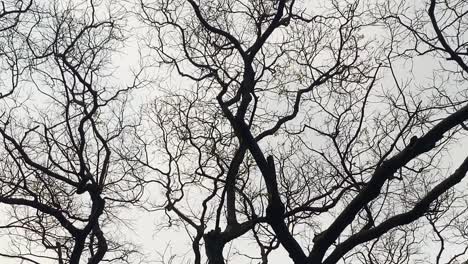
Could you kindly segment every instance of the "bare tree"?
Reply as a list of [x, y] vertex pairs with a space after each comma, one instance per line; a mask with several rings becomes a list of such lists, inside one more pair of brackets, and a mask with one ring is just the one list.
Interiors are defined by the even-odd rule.
[[127, 117], [128, 92], [139, 85], [138, 76], [128, 86], [119, 84], [112, 79], [113, 68], [112, 56], [122, 45], [124, 39], [125, 10], [111, 1], [37, 1], [1, 1], [0, 19], [1, 23], [0, 54], [2, 73], [2, 91], [0, 130], [2, 141], [1, 148], [0, 201], [6, 214], [3, 218], [2, 233], [12, 239], [10, 251], [2, 250], [1, 257], [17, 258], [20, 262], [41, 263], [135, 263], [136, 248], [113, 232], [107, 232], [107, 228], [116, 227], [119, 223], [119, 209], [137, 202], [142, 195], [141, 184], [134, 166], [130, 171], [120, 150], [127, 132], [133, 125]]
[[[158, 66], [165, 66], [186, 80], [162, 90], [165, 95], [156, 99], [144, 113], [144, 127], [159, 128], [140, 134], [140, 144], [145, 151], [143, 156], [134, 159], [155, 173], [152, 182], [159, 185], [166, 200], [147, 209], [166, 211], [169, 227], [179, 225], [185, 227], [192, 243], [193, 262], [223, 263], [235, 254], [237, 261], [268, 263], [270, 254], [281, 246], [294, 263], [434, 263], [459, 263], [466, 258], [466, 218], [466, 193], [463, 187], [455, 189], [468, 172], [468, 158], [456, 166], [449, 163], [457, 144], [465, 138], [468, 109], [466, 98], [466, 51], [467, 1], [430, 1], [419, 6], [403, 1], [366, 2], [362, 1], [326, 1], [322, 5], [292, 0], [216, 1], [141, 0], [141, 19], [151, 28], [148, 42]], [[408, 63], [428, 56], [434, 65], [441, 63], [443, 67], [432, 73], [431, 87], [404, 79], [410, 68]], [[428, 236], [441, 246], [437, 256], [422, 247], [433, 248]], [[256, 243], [256, 252], [247, 250], [241, 237]], [[452, 256], [444, 255], [450, 241]], [[223, 250], [229, 243], [230, 251]]]
[[4, 32], [10, 29], [12, 29], [18, 25], [18, 23], [21, 19], [22, 14], [26, 13], [31, 7], [34, 1], [14, 1], [9, 0], [9, 1], [1, 1], [0, 21], [2, 22], [2, 26], [0, 29], [0, 31]]
[[[460, 145], [466, 143], [468, 111], [466, 82], [468, 71], [468, 4], [465, 0], [424, 1], [374, 1], [226, 0], [139, 0], [136, 13], [113, 1], [20, 1], [0, 1], [0, 130], [1, 144], [0, 203], [5, 214], [0, 225], [2, 234], [11, 241], [9, 251], [0, 251], [0, 256], [32, 263], [136, 263], [141, 251], [113, 231], [125, 224], [120, 211], [133, 204], [165, 216], [158, 227], [175, 233], [182, 228], [188, 235], [190, 255], [175, 256], [169, 250], [159, 251], [163, 263], [186, 262], [219, 264], [229, 262], [268, 263], [276, 256], [287, 255], [293, 263], [462, 263], [468, 259], [467, 194], [463, 181], [468, 169], [468, 158], [462, 157]], [[146, 83], [143, 66], [127, 86], [115, 72], [114, 56], [127, 45], [127, 17], [136, 14], [147, 27], [148, 58], [160, 72], [167, 71], [168, 78], [151, 91], [157, 98], [143, 107], [138, 115], [132, 114], [130, 92]], [[145, 203], [149, 195], [156, 200]]]
[[[0, 93], [0, 97], [3, 98], [12, 94], [17, 85], [19, 72], [18, 71], [19, 66], [18, 55], [13, 47], [9, 45], [13, 42], [12, 32], [16, 29], [20, 20], [22, 20], [23, 16], [32, 6], [32, 1], [25, 2], [23, 1], [7, 1], [6, 3], [2, 0], [2, 8], [0, 12], [0, 36], [1, 38], [0, 55], [2, 71], [7, 72], [2, 77], [2, 90]], [[5, 83], [3, 79], [9, 80], [9, 83]]]

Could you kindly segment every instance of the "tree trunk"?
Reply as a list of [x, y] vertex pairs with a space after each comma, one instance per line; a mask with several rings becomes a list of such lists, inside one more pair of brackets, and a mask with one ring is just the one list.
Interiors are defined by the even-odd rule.
[[84, 236], [84, 237], [80, 235], [80, 237], [75, 237], [75, 243], [70, 259], [70, 264], [79, 264], [84, 247], [85, 243], [86, 236]]
[[208, 264], [224, 264], [223, 251], [223, 250], [225, 243], [221, 238], [220, 234], [218, 230], [214, 230], [204, 235], [205, 247], [206, 252], [208, 260]]

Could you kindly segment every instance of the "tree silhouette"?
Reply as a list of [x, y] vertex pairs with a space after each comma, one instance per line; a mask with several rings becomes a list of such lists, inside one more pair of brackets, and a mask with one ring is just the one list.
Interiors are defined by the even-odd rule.
[[112, 52], [122, 46], [123, 15], [121, 9], [115, 7], [104, 13], [104, 4], [91, 1], [49, 2], [2, 1], [0, 55], [2, 70], [2, 110], [0, 121], [1, 149], [0, 203], [6, 206], [2, 231], [12, 239], [13, 248], [2, 250], [2, 256], [33, 263], [73, 263], [132, 262], [131, 254], [136, 252], [133, 246], [111, 234], [104, 234], [103, 230], [119, 220], [118, 209], [124, 205], [135, 203], [141, 195], [141, 185], [134, 171], [127, 170], [120, 148], [126, 133], [133, 126], [125, 119], [127, 92], [138, 85], [137, 80], [129, 86], [113, 84], [109, 76], [113, 70], [109, 64]]
[[[141, 145], [148, 149], [157, 144], [157, 152], [148, 150], [140, 162], [155, 173], [154, 180], [163, 190], [166, 201], [152, 206], [152, 210], [165, 210], [170, 225], [184, 225], [191, 239], [194, 263], [223, 263], [233, 255], [244, 261], [267, 263], [272, 252], [282, 246], [294, 263], [415, 263], [433, 255], [417, 246], [429, 235], [440, 247], [436, 263], [459, 263], [467, 250], [459, 245], [465, 242], [466, 194], [462, 188], [454, 188], [465, 176], [468, 169], [468, 158], [456, 166], [448, 166], [453, 149], [467, 135], [464, 123], [468, 118], [466, 91], [466, 53], [467, 4], [463, 1], [430, 1], [424, 6], [403, 2], [327, 1], [321, 4], [290, 0], [256, 1], [231, 0], [203, 2], [194, 0], [182, 1], [173, 0], [149, 1], [141, 0], [141, 18], [148, 26], [152, 35], [147, 41], [159, 66], [165, 66], [185, 79], [184, 83], [164, 89], [164, 96], [157, 98], [145, 115], [145, 127], [160, 128], [141, 135]], [[405, 79], [410, 68], [408, 64], [426, 56], [439, 58], [442, 67], [436, 70], [430, 87]], [[242, 250], [245, 238], [256, 243], [256, 252]], [[228, 243], [231, 249], [228, 257], [223, 250]], [[232, 253], [232, 245], [239, 250]]]
[[[141, 0], [137, 1], [87, 0], [68, 1], [0, 0], [0, 207], [5, 216], [0, 219], [1, 235], [9, 244], [0, 250], [0, 256], [24, 263], [211, 263], [275, 263], [288, 256], [292, 264], [321, 263], [429, 263], [446, 264], [465, 263], [468, 258], [467, 194], [464, 181], [468, 168], [466, 153], [468, 109], [468, 34], [468, 2], [464, 0], [388, 1], [373, 0], [319, 1], [279, 0]], [[156, 220], [157, 228], [177, 237], [184, 229], [189, 246], [159, 248], [162, 240], [138, 241], [119, 236], [121, 226], [132, 227], [131, 218], [141, 217]], [[129, 81], [117, 69], [130, 63], [117, 57], [129, 50], [141, 63]], [[146, 244], [160, 260], [149, 259], [136, 244]], [[132, 35], [143, 35], [136, 44], [130, 39]], [[127, 218], [128, 207], [138, 213]]]

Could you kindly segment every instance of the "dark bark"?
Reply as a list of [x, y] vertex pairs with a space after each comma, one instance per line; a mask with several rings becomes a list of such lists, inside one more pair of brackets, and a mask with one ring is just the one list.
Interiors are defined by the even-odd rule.
[[225, 263], [223, 255], [223, 251], [225, 244], [220, 235], [220, 231], [218, 230], [213, 230], [204, 235], [205, 247], [206, 252], [209, 264], [223, 264]]
[[86, 236], [82, 236], [80, 235], [79, 237], [75, 237], [75, 245], [74, 245], [72, 253], [70, 257], [70, 264], [79, 264], [85, 245]]

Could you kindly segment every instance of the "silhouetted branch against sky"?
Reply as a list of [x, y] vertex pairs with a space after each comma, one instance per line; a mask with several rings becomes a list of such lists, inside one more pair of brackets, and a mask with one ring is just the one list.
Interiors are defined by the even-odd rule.
[[0, 1], [0, 202], [3, 215], [0, 222], [0, 258], [3, 263], [159, 263], [292, 263], [296, 264], [375, 263], [465, 263], [468, 259], [467, 194], [466, 190], [468, 118], [468, 2], [461, 0], [427, 1], [335, 0], [312, 1], [300, 0], [128, 0], [18, 1]]

